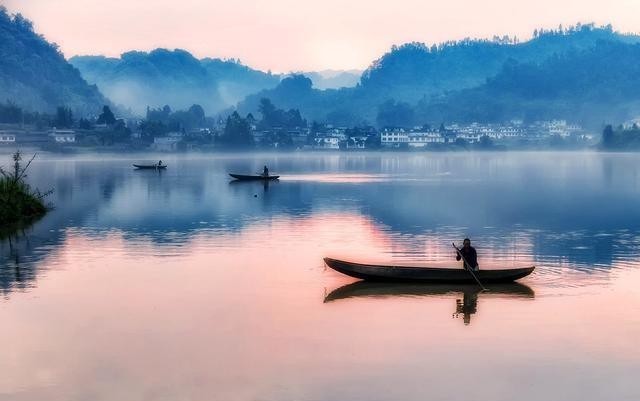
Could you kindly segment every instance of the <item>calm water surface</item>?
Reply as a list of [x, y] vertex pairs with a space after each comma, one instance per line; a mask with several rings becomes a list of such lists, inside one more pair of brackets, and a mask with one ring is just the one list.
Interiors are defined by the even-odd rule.
[[[34, 164], [28, 180], [42, 189], [54, 188], [55, 210], [22, 235], [0, 244], [0, 400], [303, 400], [640, 400], [640, 262], [640, 156], [630, 154], [548, 153], [382, 154], [318, 154], [214, 156], [42, 156]], [[469, 235], [478, 249], [481, 267], [536, 264], [538, 270], [518, 284], [479, 294], [475, 287], [362, 283], [323, 267], [323, 255], [383, 263], [454, 263], [451, 243]], [[284, 177], [277, 183], [230, 183], [226, 172], [256, 172], [265, 164]], [[161, 159], [170, 166], [165, 172], [131, 170], [131, 162]]]

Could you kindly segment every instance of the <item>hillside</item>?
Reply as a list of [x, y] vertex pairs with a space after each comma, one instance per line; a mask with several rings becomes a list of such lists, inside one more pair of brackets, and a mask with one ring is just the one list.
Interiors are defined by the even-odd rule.
[[108, 102], [95, 86], [91, 86], [83, 79], [78, 70], [68, 63], [55, 45], [49, 43], [41, 36], [34, 32], [32, 23], [19, 14], [9, 15], [4, 7], [0, 6], [0, 102], [10, 101], [31, 111], [52, 112], [58, 106], [65, 105], [73, 110], [76, 116], [94, 114]]
[[429, 47], [422, 43], [410, 43], [396, 47], [376, 61], [363, 73], [361, 84], [364, 91], [371, 93], [385, 92], [388, 97], [413, 103], [423, 97], [448, 91], [473, 87], [484, 83], [486, 79], [498, 73], [507, 60], [516, 60], [520, 62], [541, 62], [553, 55], [590, 48], [600, 41], [608, 41], [638, 43], [640, 37], [620, 34], [613, 31], [610, 26], [597, 28], [592, 25], [580, 25], [572, 28], [546, 31], [542, 30], [534, 32], [534, 38], [523, 43], [508, 37], [491, 40], [464, 40], [456, 42], [449, 42]]
[[[602, 42], [616, 43], [622, 46], [631, 46], [640, 40], [638, 36], [620, 34], [613, 31], [610, 26], [597, 28], [592, 25], [581, 25], [573, 28], [551, 31], [536, 31], [533, 39], [523, 43], [507, 38], [497, 38], [493, 41], [481, 40], [467, 40], [430, 46], [420, 43], [411, 43], [396, 47], [375, 62], [363, 73], [360, 84], [354, 88], [322, 91], [303, 85], [285, 85], [284, 79], [279, 87], [250, 96], [238, 105], [239, 109], [247, 112], [255, 110], [260, 98], [267, 97], [286, 108], [299, 108], [305, 117], [315, 120], [346, 124], [355, 124], [365, 120], [371, 123], [375, 122], [381, 105], [389, 104], [389, 99], [413, 105], [420, 103], [420, 109], [413, 114], [419, 119], [405, 124], [423, 123], [422, 119], [460, 116], [448, 110], [456, 106], [453, 100], [442, 100], [442, 96], [464, 102], [470, 113], [475, 109], [482, 106], [454, 95], [460, 91], [480, 87], [503, 71], [506, 65], [540, 65], [555, 57], [574, 54], [592, 49]], [[502, 118], [501, 114], [484, 113], [483, 119]], [[577, 71], [585, 67], [576, 63]], [[562, 113], [571, 113], [566, 107]]]
[[602, 41], [592, 48], [554, 56], [540, 64], [508, 62], [497, 75], [478, 87], [453, 93], [438, 99], [420, 102], [416, 108], [418, 118], [430, 121], [502, 121], [511, 119], [544, 120], [559, 118], [576, 121], [589, 126], [596, 127], [607, 121], [623, 121], [640, 114], [640, 44]]
[[[141, 113], [149, 106], [158, 107], [167, 104], [174, 108], [185, 108], [194, 103], [202, 105], [209, 114], [234, 106], [246, 97], [260, 91], [275, 88], [286, 75], [260, 71], [241, 64], [238, 60], [224, 60], [216, 58], [197, 59], [185, 50], [156, 49], [150, 52], [130, 52], [122, 54], [119, 58], [109, 58], [102, 56], [76, 56], [69, 60], [80, 71], [87, 81], [95, 84], [116, 103]], [[361, 71], [327, 71], [304, 73], [312, 79], [314, 88], [323, 89], [355, 86], [359, 80]]]
[[194, 103], [199, 104], [209, 113], [217, 112], [234, 105], [248, 94], [276, 86], [280, 80], [280, 76], [251, 69], [234, 60], [206, 59], [199, 60], [185, 50], [156, 49], [150, 52], [131, 51], [123, 54], [118, 58], [109, 58], [102, 56], [77, 56], [70, 59], [71, 63], [79, 69], [88, 82], [94, 83], [114, 102], [129, 108], [138, 113], [143, 113], [147, 106], [158, 107], [168, 104], [174, 109], [187, 108]]
[[114, 103], [130, 108], [135, 112], [141, 113], [148, 107], [160, 107], [168, 103], [173, 109], [186, 108], [195, 103], [199, 103], [207, 110], [217, 110], [224, 107], [224, 103], [215, 84], [209, 78], [209, 74], [199, 61], [187, 52], [179, 50], [172, 51], [164, 49], [158, 49], [148, 53], [133, 51], [122, 54], [120, 58], [108, 58], [101, 56], [72, 57], [69, 61], [77, 67], [88, 81], [97, 85]]

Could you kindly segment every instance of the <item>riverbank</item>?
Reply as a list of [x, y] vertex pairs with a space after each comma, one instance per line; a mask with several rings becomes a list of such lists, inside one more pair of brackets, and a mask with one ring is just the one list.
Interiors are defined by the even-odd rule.
[[48, 195], [48, 192], [42, 193], [37, 189], [33, 189], [25, 182], [27, 169], [35, 157], [35, 155], [24, 167], [22, 163], [22, 154], [16, 151], [13, 155], [13, 165], [10, 172], [0, 167], [0, 226], [2, 226], [2, 234], [8, 234], [4, 231], [13, 231], [29, 225], [44, 216], [47, 212], [48, 208], [43, 199]]

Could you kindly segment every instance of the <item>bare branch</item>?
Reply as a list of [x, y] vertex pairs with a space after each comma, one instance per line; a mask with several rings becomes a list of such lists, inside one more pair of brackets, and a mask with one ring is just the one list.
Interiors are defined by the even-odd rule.
[[21, 180], [22, 178], [26, 177], [25, 174], [30, 165], [37, 155], [37, 153], [35, 153], [29, 161], [24, 168], [23, 167], [17, 178], [17, 181]]

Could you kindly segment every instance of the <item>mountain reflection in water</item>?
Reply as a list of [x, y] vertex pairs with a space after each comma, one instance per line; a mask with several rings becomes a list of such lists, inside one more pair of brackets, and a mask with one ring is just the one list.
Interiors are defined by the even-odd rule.
[[[0, 399], [21, 401], [44, 400], [58, 401], [152, 399], [413, 401], [444, 400], [538, 401], [555, 399], [588, 401], [640, 399], [637, 385], [640, 264], [640, 164], [636, 155], [592, 153], [383, 153], [224, 155], [42, 156], [31, 167], [29, 179], [32, 186], [56, 189], [50, 200], [56, 208], [10, 243], [0, 241], [0, 342], [8, 345], [0, 359]], [[386, 262], [399, 265], [456, 263], [450, 244], [468, 236], [478, 251], [480, 265], [536, 265], [536, 271], [518, 284], [478, 293], [478, 287], [361, 283], [323, 266], [323, 256], [363, 262]], [[283, 178], [265, 188], [262, 184], [229, 184], [228, 171], [259, 171], [265, 164]], [[133, 171], [133, 160], [161, 160], [169, 166], [164, 173]], [[323, 288], [337, 289], [325, 296]]]

